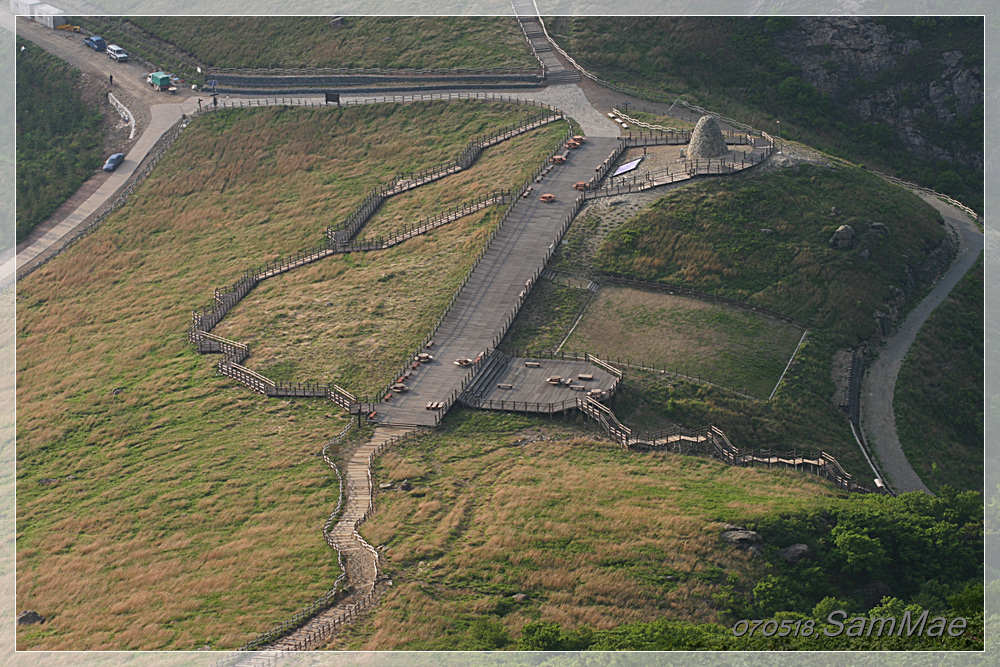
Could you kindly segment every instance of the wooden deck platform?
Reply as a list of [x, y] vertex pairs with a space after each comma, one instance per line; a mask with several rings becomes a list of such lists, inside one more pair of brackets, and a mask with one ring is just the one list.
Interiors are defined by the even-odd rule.
[[[576, 408], [576, 401], [586, 396], [593, 390], [602, 390], [604, 397], [613, 388], [617, 378], [606, 370], [584, 361], [565, 361], [561, 360], [513, 358], [506, 364], [506, 368], [492, 380], [479, 397], [479, 408], [496, 410], [549, 413]], [[550, 384], [547, 379], [556, 376], [569, 379], [569, 384]], [[581, 375], [590, 377], [590, 379], [580, 379]], [[526, 366], [526, 362], [538, 366]]]

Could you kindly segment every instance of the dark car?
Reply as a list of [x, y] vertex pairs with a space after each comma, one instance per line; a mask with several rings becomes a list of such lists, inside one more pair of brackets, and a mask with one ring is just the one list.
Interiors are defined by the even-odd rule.
[[83, 38], [83, 43], [88, 47], [100, 52], [106, 51], [107, 45], [105, 40], [101, 37], [96, 35]]
[[104, 171], [112, 172], [123, 162], [125, 157], [123, 153], [117, 153], [108, 158], [106, 162], [103, 167]]

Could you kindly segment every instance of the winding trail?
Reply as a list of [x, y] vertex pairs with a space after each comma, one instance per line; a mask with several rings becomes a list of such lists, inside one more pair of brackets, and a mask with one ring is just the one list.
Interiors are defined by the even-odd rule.
[[894, 391], [901, 366], [920, 329], [931, 313], [948, 295], [977, 259], [984, 248], [984, 235], [970, 218], [961, 210], [927, 194], [916, 193], [925, 201], [939, 211], [958, 240], [959, 248], [951, 267], [943, 274], [929, 294], [914, 308], [896, 331], [884, 343], [877, 359], [868, 369], [863, 379], [861, 402], [861, 419], [863, 432], [881, 464], [882, 472], [888, 477], [887, 482], [898, 492], [919, 491], [930, 492], [911, 466], [904, 453], [897, 434], [893, 405]]

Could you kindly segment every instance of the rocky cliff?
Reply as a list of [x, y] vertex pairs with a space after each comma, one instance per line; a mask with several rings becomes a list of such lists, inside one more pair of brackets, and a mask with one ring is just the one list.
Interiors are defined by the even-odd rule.
[[952, 48], [945, 51], [942, 40], [920, 41], [918, 29], [902, 30], [907, 26], [898, 20], [888, 25], [878, 19], [850, 17], [801, 17], [774, 41], [788, 61], [800, 69], [801, 76], [821, 93], [866, 120], [884, 122], [904, 142], [915, 157], [956, 163], [976, 169], [983, 168], [983, 147], [975, 128], [981, 122], [984, 99], [982, 65], [981, 42], [969, 44], [965, 51]]

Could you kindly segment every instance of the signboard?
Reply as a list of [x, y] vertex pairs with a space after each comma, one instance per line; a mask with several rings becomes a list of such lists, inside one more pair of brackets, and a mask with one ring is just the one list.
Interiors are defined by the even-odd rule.
[[326, 92], [325, 95], [326, 103], [332, 103], [340, 104], [340, 94], [332, 92]]
[[643, 158], [641, 157], [629, 162], [622, 165], [612, 174], [612, 178], [629, 172], [637, 168], [637, 167]]

